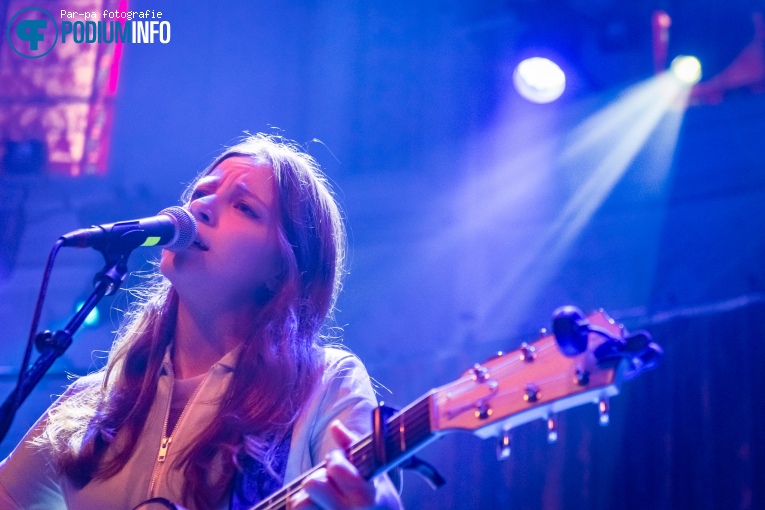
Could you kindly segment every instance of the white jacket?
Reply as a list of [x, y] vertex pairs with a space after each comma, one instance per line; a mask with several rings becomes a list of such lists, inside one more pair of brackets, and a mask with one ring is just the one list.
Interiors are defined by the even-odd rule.
[[[45, 452], [29, 444], [29, 440], [41, 433], [47, 414], [42, 416], [8, 458], [0, 464], [0, 509], [54, 510], [66, 508], [76, 510], [131, 509], [151, 496], [161, 496], [180, 503], [183, 483], [182, 473], [171, 468], [177, 457], [212, 420], [219, 400], [229, 383], [237, 353], [236, 348], [215, 364], [176, 427], [165, 461], [159, 464], [158, 457], [170, 394], [172, 370], [164, 370], [159, 379], [157, 394], [148, 415], [147, 421], [133, 454], [119, 473], [110, 479], [93, 481], [78, 491], [55, 473]], [[366, 435], [371, 429], [371, 413], [377, 402], [365, 367], [354, 355], [336, 348], [323, 348], [325, 370], [294, 427], [284, 480], [289, 482], [322, 461], [328, 452], [338, 447], [329, 432], [329, 424], [336, 418], [357, 435]], [[228, 508], [227, 497], [218, 508]], [[211, 476], [215, 476], [216, 466], [211, 465]], [[154, 488], [150, 493], [151, 479], [155, 479]], [[169, 364], [169, 354], [164, 362]]]

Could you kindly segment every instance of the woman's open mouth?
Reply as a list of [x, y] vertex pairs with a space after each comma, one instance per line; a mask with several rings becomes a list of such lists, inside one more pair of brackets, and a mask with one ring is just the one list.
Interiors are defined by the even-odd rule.
[[191, 245], [203, 251], [208, 251], [209, 249], [198, 237]]

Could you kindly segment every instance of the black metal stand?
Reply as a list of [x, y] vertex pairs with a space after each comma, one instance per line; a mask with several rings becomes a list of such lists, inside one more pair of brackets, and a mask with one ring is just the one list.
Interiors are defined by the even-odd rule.
[[17, 410], [56, 360], [62, 355], [71, 344], [73, 336], [83, 323], [89, 314], [104, 296], [113, 294], [121, 285], [128, 273], [127, 260], [131, 251], [120, 253], [112, 253], [102, 252], [106, 260], [106, 266], [95, 276], [95, 289], [84, 304], [75, 314], [63, 330], [52, 333], [48, 331], [36, 334], [35, 343], [40, 355], [11, 393], [6, 399], [0, 408], [0, 442], [4, 439], [10, 427]]

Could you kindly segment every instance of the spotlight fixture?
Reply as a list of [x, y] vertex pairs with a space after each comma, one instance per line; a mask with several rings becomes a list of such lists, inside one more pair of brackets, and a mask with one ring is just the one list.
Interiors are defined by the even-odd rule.
[[540, 103], [548, 103], [556, 100], [563, 94], [566, 84], [565, 74], [557, 64], [547, 58], [533, 57], [520, 62], [513, 73], [513, 81], [516, 89], [520, 95], [531, 102]]
[[683, 83], [690, 85], [694, 85], [700, 81], [702, 74], [701, 64], [697, 58], [693, 56], [677, 56], [671, 63], [670, 68], [674, 76]]

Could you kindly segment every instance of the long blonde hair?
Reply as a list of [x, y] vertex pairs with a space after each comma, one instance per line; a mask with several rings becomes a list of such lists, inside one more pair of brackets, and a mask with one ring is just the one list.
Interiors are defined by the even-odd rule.
[[[276, 447], [286, 437], [313, 387], [319, 371], [320, 327], [333, 311], [343, 275], [346, 237], [340, 212], [329, 185], [314, 159], [293, 143], [276, 136], [256, 134], [225, 150], [197, 179], [205, 176], [226, 158], [243, 155], [271, 165], [277, 182], [281, 220], [279, 240], [284, 269], [277, 289], [267, 297], [244, 341], [232, 378], [212, 423], [198, 437], [193, 446], [178, 460], [185, 477], [184, 496], [199, 507], [212, 507], [225, 493], [231, 477], [246, 456], [255, 459], [271, 470]], [[56, 408], [50, 410], [46, 428], [38, 443], [51, 449], [57, 470], [81, 488], [92, 480], [113, 477], [131, 456], [154, 399], [164, 354], [171, 341], [177, 314], [178, 296], [170, 283], [158, 272], [151, 284], [143, 288], [143, 299], [132, 307], [110, 351], [105, 368], [79, 380]], [[225, 476], [214, 483], [207, 478], [208, 463], [222, 451]], [[188, 187], [182, 198], [187, 204], [197, 180]]]

